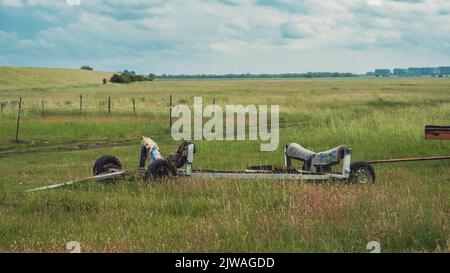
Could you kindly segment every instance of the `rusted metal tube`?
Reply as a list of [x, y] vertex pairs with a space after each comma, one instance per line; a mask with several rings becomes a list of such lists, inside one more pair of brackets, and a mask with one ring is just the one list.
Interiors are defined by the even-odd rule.
[[450, 156], [437, 156], [433, 157], [428, 157], [408, 158], [391, 159], [383, 160], [377, 160], [367, 161], [367, 163], [374, 164], [390, 163], [403, 162], [408, 162], [423, 161], [446, 160], [450, 160]]
[[425, 129], [425, 139], [430, 140], [450, 140], [450, 126], [439, 126], [427, 125]]

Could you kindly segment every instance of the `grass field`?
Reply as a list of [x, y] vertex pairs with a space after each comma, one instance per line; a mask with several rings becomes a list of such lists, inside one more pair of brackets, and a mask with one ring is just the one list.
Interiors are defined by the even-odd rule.
[[[366, 246], [369, 241], [380, 241], [383, 252], [450, 252], [450, 162], [402, 163], [376, 166], [377, 184], [363, 186], [337, 182], [313, 183], [278, 181], [208, 180], [181, 179], [167, 183], [148, 184], [138, 181], [124, 181], [113, 184], [86, 183], [51, 191], [28, 194], [21, 193], [26, 189], [89, 176], [94, 161], [101, 155], [110, 154], [118, 156], [126, 168], [136, 168], [139, 157], [139, 136], [147, 135], [158, 141], [165, 156], [179, 144], [170, 137], [168, 114], [169, 95], [173, 93], [174, 103], [192, 105], [194, 96], [202, 96], [205, 105], [215, 99], [217, 105], [236, 104], [280, 104], [280, 148], [272, 153], [259, 152], [259, 142], [197, 142], [198, 150], [194, 167], [230, 170], [241, 169], [253, 164], [282, 165], [284, 143], [297, 142], [313, 150], [324, 150], [344, 143], [353, 148], [353, 161], [415, 156], [450, 155], [450, 141], [424, 141], [424, 125], [448, 125], [450, 116], [450, 78], [320, 79], [260, 80], [162, 81], [124, 85], [100, 84], [110, 73], [63, 70], [56, 70], [57, 80], [45, 75], [54, 70], [30, 69], [0, 68], [0, 102], [4, 102], [4, 112], [0, 117], [0, 252], [64, 252], [66, 243], [78, 240], [84, 252], [367, 252]], [[19, 144], [14, 143], [18, 97], [24, 99]], [[112, 114], [107, 113], [107, 96], [112, 98]], [[83, 95], [83, 114], [79, 113], [79, 95]], [[136, 101], [137, 113], [132, 110], [133, 97]], [[45, 107], [43, 116], [40, 109], [43, 99]]]

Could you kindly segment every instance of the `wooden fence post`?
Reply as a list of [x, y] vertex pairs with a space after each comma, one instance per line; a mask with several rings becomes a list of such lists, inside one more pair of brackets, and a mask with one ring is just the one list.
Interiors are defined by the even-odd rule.
[[135, 99], [135, 98], [132, 99], [133, 106], [133, 110], [136, 115]]
[[19, 104], [18, 117], [17, 121], [16, 134], [16, 142], [19, 142], [19, 133], [20, 117], [22, 105], [22, 97], [20, 97]]
[[82, 112], [83, 98], [82, 94], [81, 96], [80, 94], [80, 115]]
[[169, 123], [170, 125], [169, 130], [171, 130], [172, 126], [172, 111], [173, 107], [172, 106], [172, 101], [173, 97], [174, 96], [170, 95], [169, 108]]
[[109, 96], [108, 99], [108, 114], [111, 114], [111, 96]]

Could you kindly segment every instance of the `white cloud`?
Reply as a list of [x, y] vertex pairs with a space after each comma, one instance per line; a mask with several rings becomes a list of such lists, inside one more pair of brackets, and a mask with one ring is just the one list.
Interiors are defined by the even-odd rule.
[[21, 7], [23, 6], [23, 2], [20, 0], [0, 0], [0, 6], [2, 5], [8, 7], [13, 7], [18, 8], [16, 7]]
[[314, 33], [312, 26], [301, 21], [297, 22], [290, 20], [281, 24], [280, 28], [281, 28], [282, 33], [283, 37], [290, 39], [297, 39], [311, 37]]
[[[142, 0], [97, 0], [83, 1], [80, 7], [70, 7], [65, 1], [49, 0], [0, 0], [0, 5], [11, 8], [22, 7], [24, 11], [23, 20], [27, 20], [27, 14], [33, 13], [51, 26], [39, 31], [30, 38], [22, 39], [21, 29], [0, 32], [0, 47], [3, 59], [13, 64], [21, 55], [34, 54], [29, 60], [44, 61], [49, 59], [77, 65], [80, 60], [91, 60], [106, 69], [115, 70], [122, 68], [149, 70], [156, 66], [159, 73], [209, 73], [228, 72], [230, 66], [236, 66], [235, 72], [256, 72], [269, 70], [272, 63], [274, 72], [289, 72], [311, 70], [319, 63], [324, 66], [320, 70], [342, 67], [332, 62], [341, 61], [341, 56], [359, 56], [369, 69], [374, 61], [370, 56], [379, 56], [380, 52], [402, 52], [399, 58], [386, 57], [386, 62], [395, 59], [400, 67], [422, 54], [421, 59], [433, 61], [445, 57], [450, 60], [449, 38], [450, 28], [450, 0], [399, 1], [381, 1], [382, 6], [369, 6], [365, 0], [306, 0], [302, 1], [274, 0], [269, 1], [247, 0], [240, 1], [224, 0], [211, 1], [191, 0], [146, 1]], [[346, 62], [343, 71], [360, 71], [362, 66]], [[318, 56], [324, 52], [328, 52], [327, 60], [317, 62], [304, 56]]]
[[381, 6], [382, 2], [381, 0], [367, 0], [367, 4], [371, 6]]

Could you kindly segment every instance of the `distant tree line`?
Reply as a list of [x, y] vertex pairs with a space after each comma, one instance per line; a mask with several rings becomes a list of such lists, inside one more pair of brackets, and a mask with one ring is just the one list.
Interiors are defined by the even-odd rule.
[[88, 66], [83, 66], [79, 69], [84, 70], [93, 71], [94, 69], [92, 67]]
[[156, 77], [154, 74], [150, 74], [146, 76], [144, 75], [138, 75], [133, 71], [124, 70], [123, 72], [116, 73], [111, 77], [110, 82], [114, 83], [118, 83], [125, 84], [134, 82], [153, 81], [154, 81]]
[[435, 77], [437, 76], [439, 77], [450, 76], [450, 66], [444, 66], [442, 67], [411, 67], [406, 69], [400, 68], [396, 68], [391, 71], [390, 69], [377, 69], [373, 72], [367, 72], [367, 76], [386, 77], [392, 76], [405, 77], [429, 76]]
[[272, 78], [309, 78], [332, 77], [357, 77], [357, 74], [350, 73], [328, 72], [309, 72], [305, 73], [295, 73], [273, 74], [252, 74], [248, 73], [244, 74], [205, 74], [187, 75], [183, 74], [179, 75], [170, 75], [164, 74], [157, 77], [159, 79], [249, 79]]

